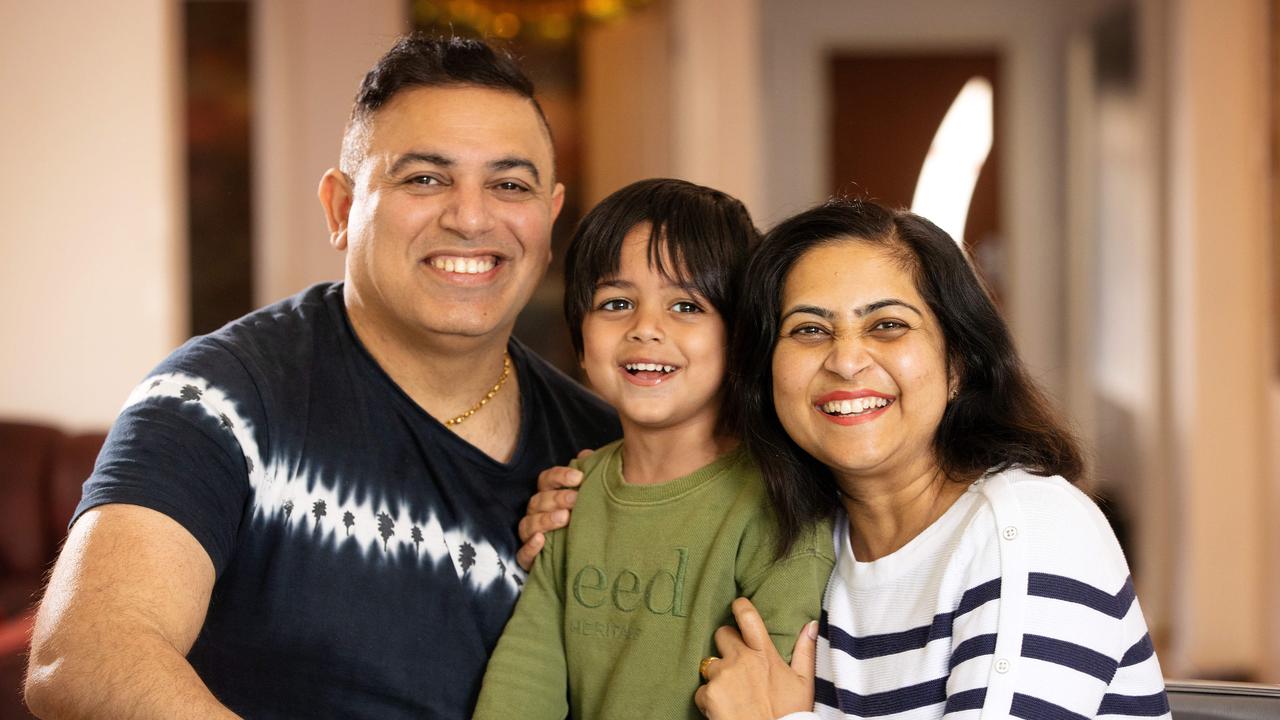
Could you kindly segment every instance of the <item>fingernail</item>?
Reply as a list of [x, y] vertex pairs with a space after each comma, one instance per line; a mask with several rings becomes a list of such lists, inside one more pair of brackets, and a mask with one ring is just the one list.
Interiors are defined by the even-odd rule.
[[816, 621], [811, 621], [806, 625], [805, 632], [808, 637], [813, 640], [816, 640], [818, 636], [818, 622]]
[[558, 510], [553, 512], [553, 520], [558, 523], [564, 523], [568, 522], [569, 518], [569, 512], [565, 510]]
[[564, 501], [565, 505], [571, 508], [576, 504], [577, 492], [567, 493]]

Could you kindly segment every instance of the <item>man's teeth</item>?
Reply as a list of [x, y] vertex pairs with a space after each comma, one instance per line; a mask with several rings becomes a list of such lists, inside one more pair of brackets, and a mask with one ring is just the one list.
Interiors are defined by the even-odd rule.
[[487, 272], [493, 269], [496, 263], [494, 257], [468, 257], [438, 256], [432, 258], [430, 263], [434, 268], [448, 272], [468, 274], [478, 274]]
[[629, 372], [650, 371], [660, 371], [666, 373], [672, 372], [676, 369], [674, 366], [651, 363], [628, 363], [624, 366]]
[[829, 414], [843, 415], [858, 414], [885, 407], [890, 403], [890, 399], [878, 397], [867, 397], [850, 400], [840, 400], [824, 403], [821, 407], [822, 411]]

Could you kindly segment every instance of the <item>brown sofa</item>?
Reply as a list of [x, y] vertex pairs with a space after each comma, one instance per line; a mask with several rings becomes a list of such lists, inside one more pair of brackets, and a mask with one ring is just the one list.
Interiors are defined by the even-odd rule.
[[38, 424], [0, 421], [0, 719], [30, 717], [21, 702], [20, 691], [25, 665], [33, 608], [46, 573], [66, 532], [67, 524], [79, 500], [82, 482], [88, 477], [105, 438], [105, 433], [67, 434], [56, 428]]

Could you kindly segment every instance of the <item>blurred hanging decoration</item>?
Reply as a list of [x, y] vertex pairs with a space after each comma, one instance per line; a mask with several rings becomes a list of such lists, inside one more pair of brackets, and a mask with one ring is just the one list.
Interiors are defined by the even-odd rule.
[[654, 0], [410, 0], [416, 27], [437, 32], [505, 39], [519, 39], [558, 43], [570, 40], [584, 23], [617, 21], [631, 12], [651, 4]]

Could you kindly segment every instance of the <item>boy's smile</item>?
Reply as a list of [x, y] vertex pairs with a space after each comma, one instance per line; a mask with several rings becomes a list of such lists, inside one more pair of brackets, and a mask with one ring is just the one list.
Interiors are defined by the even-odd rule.
[[[618, 410], [625, 430], [676, 428], [712, 431], [719, 416], [721, 383], [724, 375], [726, 332], [721, 316], [705, 297], [650, 267], [649, 226], [643, 223], [631, 229], [623, 241], [617, 274], [602, 281], [595, 290], [591, 309], [583, 321], [583, 366], [593, 387]], [[664, 265], [672, 267], [664, 253]]]

